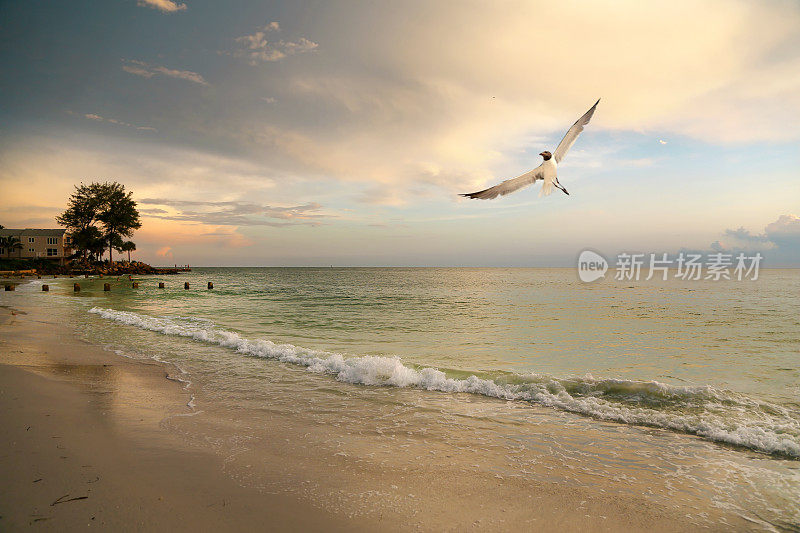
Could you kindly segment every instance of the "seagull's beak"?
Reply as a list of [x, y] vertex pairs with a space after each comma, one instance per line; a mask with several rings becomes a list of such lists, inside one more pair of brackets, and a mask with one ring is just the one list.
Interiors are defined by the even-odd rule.
[[539, 155], [543, 157], [544, 157], [545, 153], [543, 152], [542, 151]]

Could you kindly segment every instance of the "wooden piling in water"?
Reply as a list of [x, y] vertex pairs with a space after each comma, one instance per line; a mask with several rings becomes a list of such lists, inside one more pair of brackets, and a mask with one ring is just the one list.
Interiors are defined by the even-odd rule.
[[165, 283], [163, 282], [159, 282], [158, 288], [159, 287], [160, 289], [164, 289], [165, 287]]
[[80, 291], [80, 287], [79, 283], [74, 283], [73, 289], [75, 293]]
[[43, 284], [42, 287], [42, 291], [45, 292], [49, 292], [49, 285], [45, 284]]
[[13, 291], [15, 290], [15, 286], [12, 284], [6, 284], [5, 287], [5, 291]]
[[133, 282], [132, 284], [132, 288], [137, 288], [139, 287], [139, 283], [137, 282]]
[[208, 284], [208, 289], [213, 289], [213, 282], [209, 281]]
[[184, 287], [185, 290], [189, 290], [190, 286], [189, 282], [185, 282]]
[[111, 290], [111, 287], [109, 283], [105, 283], [104, 286], [103, 290], [106, 291], [106, 292]]

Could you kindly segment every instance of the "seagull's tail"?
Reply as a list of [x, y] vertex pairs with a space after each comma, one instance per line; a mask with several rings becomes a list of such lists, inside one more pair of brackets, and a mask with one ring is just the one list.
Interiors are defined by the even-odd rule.
[[539, 196], [547, 196], [551, 194], [554, 188], [554, 183], [551, 179], [545, 178], [543, 182], [542, 188], [540, 189]]

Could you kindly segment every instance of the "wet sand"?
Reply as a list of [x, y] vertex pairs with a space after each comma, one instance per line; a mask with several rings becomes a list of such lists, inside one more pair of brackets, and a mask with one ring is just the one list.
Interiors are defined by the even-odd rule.
[[8, 309], [2, 309], [0, 356], [0, 467], [0, 529], [8, 532], [34, 526], [40, 529], [64, 531], [94, 526], [109, 530], [179, 531], [184, 530], [367, 530], [369, 523], [349, 521], [306, 505], [293, 497], [277, 494], [265, 495], [254, 489], [243, 487], [222, 472], [222, 460], [209, 449], [189, 446], [160, 426], [164, 418], [191, 412], [186, 406], [189, 397], [179, 383], [165, 379], [165, 365], [129, 361], [110, 352], [83, 343], [55, 325]]
[[[164, 378], [176, 372], [166, 364], [130, 360], [82, 341], [71, 330], [50, 320], [44, 309], [28, 308], [21, 312], [0, 307], [0, 423], [2, 427], [0, 462], [0, 530], [18, 530], [30, 525], [60, 531], [95, 525], [113, 530], [409, 530], [494, 530], [552, 528], [574, 531], [686, 531], [698, 525], [671, 506], [660, 505], [643, 496], [614, 490], [614, 484], [573, 485], [536, 475], [534, 469], [549, 473], [559, 463], [542, 450], [531, 462], [534, 475], [510, 476], [500, 469], [507, 450], [493, 455], [491, 442], [482, 441], [485, 449], [476, 448], [482, 433], [454, 435], [435, 414], [402, 439], [387, 441], [366, 416], [357, 430], [341, 436], [335, 426], [286, 417], [276, 404], [275, 414], [217, 411], [208, 406], [199, 414], [187, 406], [190, 396], [179, 382]], [[712, 523], [708, 530], [744, 530], [748, 524], [731, 515], [725, 525]], [[235, 438], [258, 424], [261, 429], [239, 447]], [[396, 390], [407, 401], [420, 391]], [[300, 379], [319, 379], [290, 369]]]

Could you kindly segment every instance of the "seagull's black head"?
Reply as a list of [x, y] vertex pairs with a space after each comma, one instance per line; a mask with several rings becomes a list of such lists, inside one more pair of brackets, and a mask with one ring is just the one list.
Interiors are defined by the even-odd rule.
[[552, 154], [548, 151], [544, 151], [539, 154], [541, 156], [542, 156], [545, 161], [550, 160], [552, 156]]

